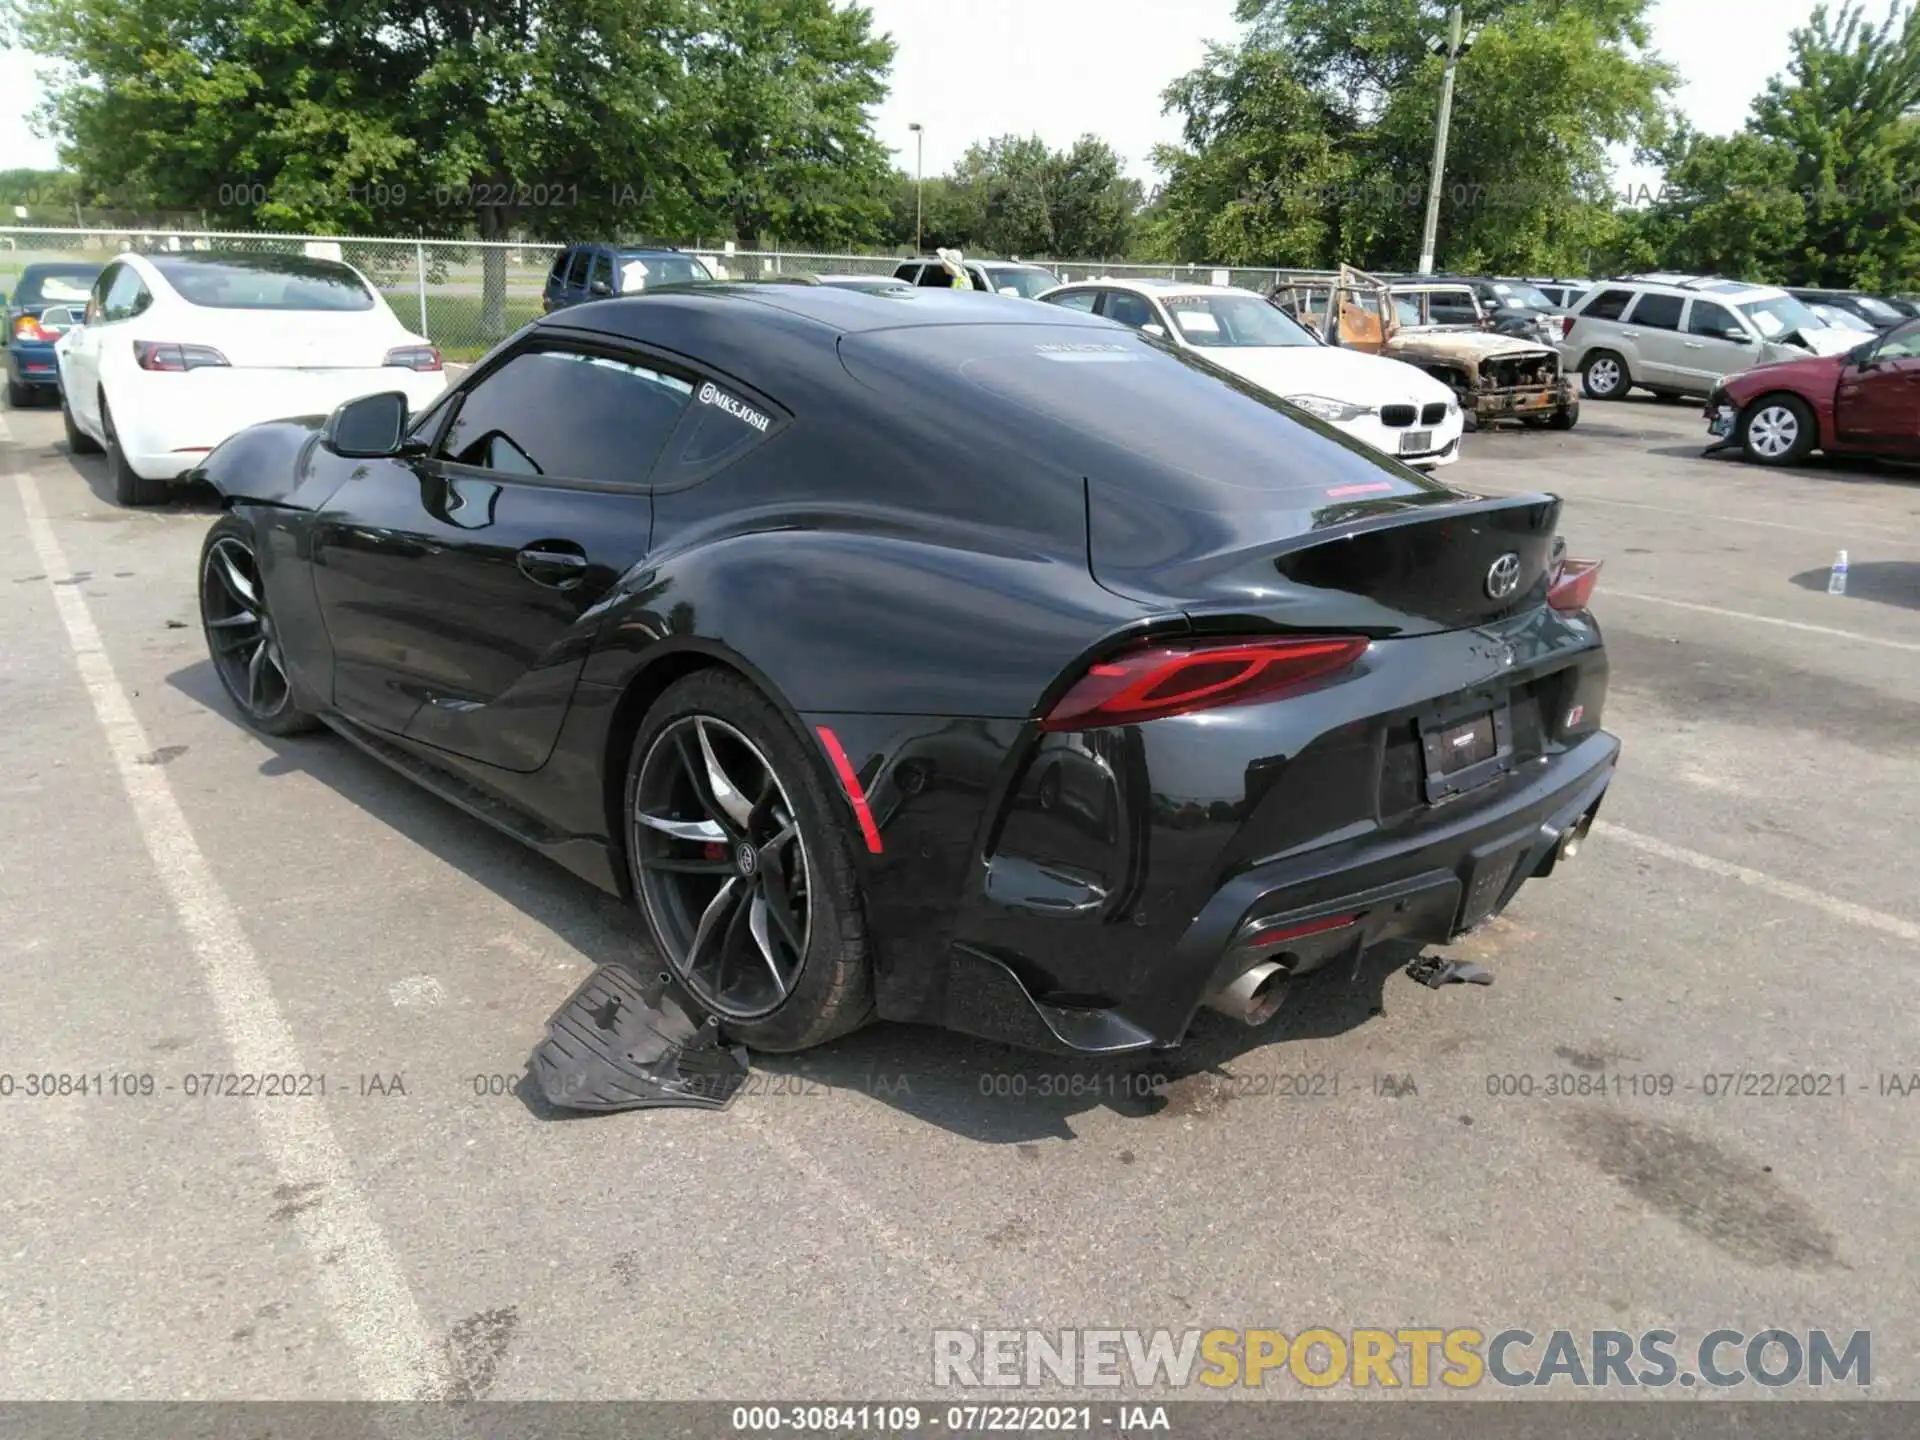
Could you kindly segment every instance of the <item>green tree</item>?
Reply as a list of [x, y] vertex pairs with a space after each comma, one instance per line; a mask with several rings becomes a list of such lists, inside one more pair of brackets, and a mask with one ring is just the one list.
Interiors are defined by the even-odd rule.
[[[1444, 6], [1433, 0], [1242, 0], [1238, 14], [1251, 27], [1242, 45], [1213, 51], [1204, 66], [1170, 86], [1164, 100], [1183, 119], [1186, 149], [1163, 157], [1169, 178], [1160, 225], [1180, 258], [1305, 265], [1340, 260], [1380, 267], [1411, 265], [1419, 248], [1442, 63], [1427, 46], [1443, 29]], [[1646, 52], [1648, 0], [1475, 0], [1466, 7], [1474, 44], [1458, 68], [1438, 249], [1448, 267], [1503, 269], [1579, 267], [1596, 243], [1617, 228], [1608, 197], [1607, 147], [1636, 140], [1659, 120], [1673, 72]]]
[[1021, 137], [1007, 135], [971, 145], [955, 168], [952, 177], [955, 187], [970, 191], [981, 213], [975, 245], [999, 254], [1050, 254], [1053, 244], [1051, 201], [1053, 170], [1051, 153], [1039, 136]]
[[1049, 253], [1063, 258], [1110, 259], [1126, 256], [1131, 246], [1136, 214], [1144, 202], [1143, 186], [1122, 173], [1122, 162], [1111, 146], [1094, 135], [1083, 135], [1069, 150], [1050, 157], [1051, 182], [1048, 194], [1052, 237]]
[[[826, 212], [835, 199], [855, 208], [843, 229], [879, 222], [883, 176], [861, 106], [871, 102], [891, 47], [870, 37], [865, 10], [836, 11], [823, 0], [243, 0], [12, 0], [12, 38], [64, 67], [41, 116], [86, 184], [139, 189], [155, 206], [204, 209], [222, 224], [332, 233], [568, 237], [601, 233], [686, 233], [790, 223], [798, 233], [825, 236], [843, 222]], [[504, 253], [484, 251], [483, 329], [504, 333]], [[801, 74], [814, 90], [800, 103], [764, 76]]]

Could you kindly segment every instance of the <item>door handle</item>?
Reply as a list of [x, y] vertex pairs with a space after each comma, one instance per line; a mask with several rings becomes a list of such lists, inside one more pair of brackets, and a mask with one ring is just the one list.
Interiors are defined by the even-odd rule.
[[550, 588], [571, 589], [584, 579], [589, 563], [583, 551], [567, 542], [544, 542], [521, 549], [515, 558], [520, 572], [533, 582]]
[[1623, 328], [1620, 333], [1623, 338], [1627, 338], [1636, 339], [1640, 338], [1640, 334], [1637, 330], [1625, 329]]
[[1689, 341], [1685, 342], [1685, 348], [1692, 350], [1700, 350], [1706, 348], [1702, 342]]

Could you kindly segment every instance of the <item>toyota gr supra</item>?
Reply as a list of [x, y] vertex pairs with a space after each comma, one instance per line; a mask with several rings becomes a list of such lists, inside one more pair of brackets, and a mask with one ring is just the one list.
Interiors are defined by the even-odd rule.
[[1611, 780], [1619, 746], [1600, 726], [1608, 666], [1589, 602], [1595, 567], [1566, 558], [1554, 496], [1475, 497], [1418, 473], [1185, 350], [1093, 316], [998, 296], [719, 284], [566, 308], [519, 331], [420, 413], [398, 393], [360, 397], [321, 417], [258, 424], [221, 444], [200, 470], [227, 502], [205, 542], [198, 584], [212, 665], [247, 722], [276, 736], [320, 724], [607, 890], [632, 897], [666, 966], [738, 1042], [772, 1051], [806, 1048], [877, 1017], [931, 1023], [1042, 1050], [1105, 1054], [1176, 1045], [1203, 1003], [1255, 1021], [1273, 1012], [1292, 978], [1390, 939], [1440, 943], [1479, 924], [1575, 850]]

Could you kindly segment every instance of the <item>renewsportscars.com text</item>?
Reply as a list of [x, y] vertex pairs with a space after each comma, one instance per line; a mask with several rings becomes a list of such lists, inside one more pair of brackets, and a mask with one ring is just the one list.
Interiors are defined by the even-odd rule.
[[942, 1388], [1103, 1387], [1165, 1388], [1270, 1386], [1470, 1389], [1483, 1386], [1599, 1388], [1866, 1386], [1871, 1385], [1871, 1331], [1714, 1330], [1690, 1341], [1665, 1328], [1641, 1332], [1452, 1328], [1274, 1330], [1193, 1329], [937, 1330], [932, 1334], [933, 1383]]

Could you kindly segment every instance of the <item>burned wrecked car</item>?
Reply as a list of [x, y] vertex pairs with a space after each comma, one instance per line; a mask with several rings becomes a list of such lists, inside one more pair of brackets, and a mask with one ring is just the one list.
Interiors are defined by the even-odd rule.
[[1336, 278], [1289, 279], [1277, 284], [1268, 294], [1269, 301], [1309, 327], [1330, 344], [1385, 355], [1413, 364], [1453, 389], [1464, 412], [1477, 424], [1510, 419], [1534, 426], [1564, 430], [1573, 428], [1579, 418], [1579, 399], [1571, 378], [1562, 373], [1556, 350], [1543, 344], [1489, 330], [1469, 287], [1458, 282], [1390, 281], [1344, 266]]

